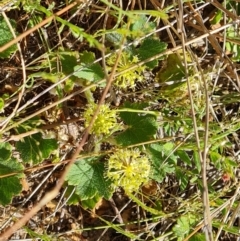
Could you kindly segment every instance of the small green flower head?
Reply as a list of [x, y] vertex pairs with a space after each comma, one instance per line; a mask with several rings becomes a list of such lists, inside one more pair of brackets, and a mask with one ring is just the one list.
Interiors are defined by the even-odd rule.
[[150, 169], [150, 163], [148, 157], [144, 155], [142, 155], [138, 149], [134, 150], [120, 150], [115, 153], [111, 155], [108, 161], [108, 166], [107, 177], [113, 181], [113, 188], [120, 187], [124, 189], [126, 193], [131, 193], [138, 190], [141, 185], [147, 183], [149, 179]]
[[[117, 127], [120, 125], [117, 122], [117, 116], [116, 111], [110, 109], [108, 105], [105, 104], [100, 106], [100, 110], [96, 118], [92, 128], [90, 131], [90, 134], [94, 133], [97, 136], [105, 135], [109, 135], [112, 131], [116, 129], [117, 131]], [[88, 105], [86, 111], [84, 112], [85, 126], [86, 127], [88, 127], [95, 112], [97, 108], [97, 104], [93, 103]]]
[[[130, 88], [134, 88], [135, 86], [135, 82], [137, 81], [141, 82], [144, 80], [143, 73], [146, 67], [144, 66], [138, 66], [133, 70], [129, 70], [122, 74], [117, 77], [114, 83], [114, 85], [118, 87], [123, 89]], [[133, 56], [133, 57], [129, 54], [125, 52], [122, 52], [117, 68], [117, 72], [120, 72], [126, 70], [133, 65], [138, 63], [139, 61], [138, 57], [137, 56]], [[110, 72], [115, 63], [116, 62], [117, 54], [112, 54], [107, 60], [107, 65], [109, 66], [109, 70]]]

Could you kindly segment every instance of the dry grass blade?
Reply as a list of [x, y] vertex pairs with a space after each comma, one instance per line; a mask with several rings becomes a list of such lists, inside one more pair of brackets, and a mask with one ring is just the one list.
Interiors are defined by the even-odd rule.
[[[22, 67], [22, 73], [23, 78], [22, 85], [23, 86], [20, 93], [19, 94], [17, 103], [11, 115], [1, 123], [2, 129], [3, 130], [7, 125], [10, 121], [12, 117], [14, 117], [20, 105], [20, 103], [22, 99], [23, 95], [25, 91], [26, 81], [26, 68], [23, 56], [20, 45], [21, 44], [17, 43], [17, 47], [20, 54], [21, 63]], [[8, 18], [4, 12], [2, 14], [9, 27], [14, 38], [16, 38], [16, 35], [14, 31]], [[12, 5], [14, 3], [13, 1]]]
[[97, 109], [90, 123], [83, 136], [81, 141], [78, 145], [76, 151], [71, 158], [67, 166], [61, 176], [56, 186], [53, 190], [49, 192], [42, 198], [38, 204], [37, 204], [27, 213], [18, 221], [12, 226], [6, 230], [3, 234], [0, 235], [0, 241], [4, 241], [6, 240], [19, 229], [29, 220], [43, 207], [49, 202], [57, 196], [60, 190], [64, 183], [66, 175], [71, 167], [75, 161], [77, 157], [82, 150], [87, 140], [90, 131], [92, 127], [99, 110], [100, 105], [103, 104], [107, 94], [111, 86], [116, 69], [121, 53], [121, 49], [118, 53], [118, 57], [110, 75], [108, 79], [107, 85], [103, 93]]
[[[199, 157], [201, 161], [202, 168], [201, 173], [202, 171], [203, 192], [204, 218], [204, 222], [206, 230], [205, 232], [205, 236], [206, 240], [211, 241], [213, 240], [212, 226], [211, 223], [212, 221], [210, 215], [210, 210], [209, 199], [207, 179], [207, 173], [206, 171], [207, 167], [206, 162], [207, 162], [208, 140], [208, 135], [209, 113], [209, 99], [207, 85], [203, 76], [202, 74], [203, 79], [205, 92], [206, 108], [205, 134], [204, 143], [204, 149], [202, 152], [200, 145], [199, 135], [198, 131], [197, 122], [195, 116], [196, 116], [194, 108], [194, 104], [192, 95], [192, 91], [191, 84], [189, 78], [188, 68], [187, 61], [185, 46], [185, 41], [187, 37], [186, 34], [186, 30], [185, 30], [183, 25], [182, 24], [178, 26], [181, 38], [182, 46], [184, 57], [184, 62], [187, 79], [188, 89], [191, 106], [192, 115], [193, 119], [195, 135], [197, 144]], [[179, 0], [179, 18], [183, 20], [183, 6], [181, 2]], [[182, 23], [182, 21], [179, 22]]]
[[0, 12], [4, 12], [5, 11], [10, 7], [17, 1], [15, 0], [2, 0], [0, 4]]
[[[0, 183], [1, 189], [0, 210], [3, 214], [0, 219], [1, 230], [0, 241], [12, 239], [71, 240], [99, 241], [106, 240], [126, 241], [133, 240], [213, 240], [237, 239], [239, 200], [240, 132], [239, 69], [240, 49], [238, 45], [239, 6], [237, 1], [230, 1], [222, 4], [216, 1], [197, 2], [147, 0], [131, 1], [94, 1], [90, 0], [64, 1], [20, 0], [16, 1], [5, 1], [0, 4], [1, 17], [0, 30], [9, 35], [9, 39], [1, 44], [0, 38], [0, 97]], [[8, 57], [2, 57], [11, 44], [14, 50], [9, 49]], [[17, 35], [11, 25], [16, 23]]]
[[5, 45], [1, 47], [0, 48], [0, 52], [2, 52], [7, 49], [14, 44], [15, 44], [21, 40], [35, 31], [43, 26], [47, 24], [53, 20], [55, 16], [61, 16], [64, 13], [68, 11], [78, 4], [78, 1], [74, 1], [74, 2], [70, 4], [63, 9], [56, 13], [55, 15], [51, 16], [44, 20], [40, 23], [32, 28], [26, 31], [9, 42]]

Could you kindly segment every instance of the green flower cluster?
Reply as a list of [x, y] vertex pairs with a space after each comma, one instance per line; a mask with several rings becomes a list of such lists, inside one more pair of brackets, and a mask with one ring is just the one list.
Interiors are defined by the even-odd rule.
[[[90, 131], [90, 134], [94, 133], [97, 136], [104, 135], [108, 135], [115, 129], [117, 129], [118, 125], [117, 120], [117, 116], [116, 111], [110, 109], [108, 105], [105, 104], [100, 106], [100, 110], [96, 118], [92, 128]], [[86, 111], [84, 112], [85, 126], [86, 127], [88, 127], [97, 108], [97, 104], [93, 103], [88, 105]]]
[[150, 163], [148, 157], [144, 155], [142, 155], [138, 149], [134, 150], [120, 150], [115, 153], [111, 155], [108, 161], [108, 170], [106, 176], [113, 181], [113, 188], [120, 187], [124, 189], [126, 193], [131, 193], [138, 190], [141, 184], [147, 183], [149, 179], [150, 169]]
[[[129, 54], [125, 52], [122, 52], [117, 68], [117, 72], [120, 72], [125, 70], [125, 72], [120, 75], [116, 77], [114, 84], [116, 86], [123, 89], [130, 88], [134, 88], [135, 86], [135, 82], [138, 81], [140, 82], [144, 80], [143, 71], [145, 70], [146, 66], [139, 66], [133, 70], [126, 70], [133, 65], [138, 63], [139, 61], [138, 57], [137, 56], [133, 56], [133, 57]], [[117, 54], [113, 54], [107, 60], [107, 64], [110, 72], [112, 68], [116, 62]]]

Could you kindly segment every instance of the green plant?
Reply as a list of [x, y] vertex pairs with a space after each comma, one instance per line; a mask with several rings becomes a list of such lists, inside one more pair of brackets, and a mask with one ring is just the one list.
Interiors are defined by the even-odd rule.
[[[96, 136], [107, 135], [111, 134], [114, 130], [115, 131], [119, 130], [119, 126], [117, 122], [117, 115], [116, 111], [112, 110], [110, 110], [109, 106], [105, 105], [101, 105], [100, 108], [99, 113], [97, 116], [93, 126], [91, 130], [90, 129], [90, 133], [94, 133]], [[97, 108], [97, 104], [90, 104], [86, 107], [86, 111], [84, 112], [85, 124], [86, 129], [89, 125]]]
[[141, 184], [147, 183], [149, 179], [150, 169], [150, 164], [149, 160], [147, 156], [141, 154], [139, 150], [120, 150], [110, 156], [108, 160], [107, 168], [108, 170], [106, 176], [111, 179], [113, 188], [114, 189], [118, 187], [122, 187], [126, 193], [131, 193], [138, 190]]
[[[239, 44], [240, 46], [239, 38], [239, 34], [235, 24], [233, 23], [226, 31], [226, 49], [229, 53], [233, 55], [232, 58], [232, 59], [234, 62], [238, 62], [240, 59], [240, 49]], [[239, 4], [234, 1], [229, 0], [223, 3], [225, 5], [227, 10], [231, 12], [235, 12], [238, 16], [240, 12], [240, 8]], [[223, 21], [224, 17], [224, 13], [221, 10], [217, 10], [217, 11], [211, 21], [211, 24], [216, 25], [214, 24], [219, 24]]]
[[[13, 39], [12, 33], [11, 32], [6, 22], [3, 18], [4, 17], [0, 17], [0, 46], [4, 46], [3, 45], [8, 43], [9, 41]], [[11, 54], [16, 52], [17, 50], [17, 44], [13, 45], [6, 50], [0, 53], [0, 58], [6, 58], [10, 57]], [[16, 33], [17, 35], [16, 28], [16, 23], [15, 21], [11, 19], [10, 22], [12, 27]]]
[[[159, 26], [159, 16], [168, 27], [167, 16], [173, 6], [157, 11], [152, 10], [126, 11], [106, 1], [99, 1], [103, 4], [95, 11], [105, 16], [103, 28], [84, 30], [84, 21], [70, 20], [66, 16], [74, 15], [77, 8], [71, 8], [71, 14], [62, 15], [58, 14], [38, 33], [34, 32], [31, 37], [42, 41], [37, 58], [21, 65], [27, 76], [23, 78], [21, 88], [12, 88], [15, 78], [10, 81], [4, 79], [4, 87], [1, 86], [0, 107], [1, 115], [0, 170], [1, 204], [7, 206], [23, 189], [22, 181], [32, 168], [38, 169], [58, 164], [60, 173], [52, 175], [54, 180], [65, 181], [65, 191], [61, 198], [65, 197], [68, 204], [75, 205], [80, 203], [82, 208], [97, 216], [97, 210], [103, 200], [111, 200], [116, 194], [132, 201], [138, 206], [139, 219], [132, 221], [139, 224], [137, 229], [126, 229], [104, 217], [98, 217], [101, 221], [123, 235], [135, 240], [145, 240], [172, 239], [183, 240], [192, 235], [191, 240], [204, 240], [204, 236], [201, 232], [194, 234], [196, 226], [203, 220], [201, 192], [207, 187], [202, 183], [203, 163], [203, 153], [207, 150], [207, 169], [215, 168], [220, 176], [208, 179], [210, 208], [219, 211], [225, 202], [226, 188], [220, 192], [216, 191], [215, 183], [223, 180], [223, 184], [236, 183], [235, 170], [239, 167], [232, 147], [240, 127], [236, 113], [235, 120], [225, 115], [222, 107], [210, 106], [216, 122], [209, 119], [206, 99], [210, 104], [216, 100], [208, 96], [214, 92], [215, 84], [211, 79], [213, 66], [209, 62], [203, 71], [201, 63], [195, 63], [199, 49], [195, 51], [196, 56], [184, 45], [187, 51], [179, 50], [181, 46], [171, 49], [167, 37], [157, 33]], [[35, 26], [55, 11], [54, 3], [47, 7], [43, 7], [40, 1], [24, 1], [23, 12], [32, 16], [26, 26], [30, 27]], [[233, 234], [237, 234], [237, 230], [219, 222], [227, 210], [214, 217], [213, 226]], [[237, 101], [239, 94], [232, 95], [228, 93], [217, 98], [226, 109]], [[152, 227], [156, 224], [171, 224], [157, 236], [150, 228], [145, 231], [140, 230], [141, 225]], [[233, 29], [229, 28], [227, 32], [229, 45], [227, 48], [238, 52]], [[1, 18], [2, 34], [8, 37], [0, 45], [7, 43], [12, 37], [5, 22]], [[17, 51], [14, 45], [1, 55], [3, 62]], [[47, 235], [41, 235], [27, 228], [27, 232], [30, 236], [50, 240]], [[91, 17], [91, 9], [85, 6], [77, 16]], [[70, 159], [71, 165], [65, 177], [61, 180], [63, 167]], [[59, 46], [48, 44], [49, 39], [44, 34], [46, 29], [53, 40], [59, 42]], [[122, 98], [117, 106], [113, 105], [113, 98], [118, 95]], [[111, 82], [110, 97], [103, 95]], [[77, 128], [77, 138], [71, 136], [72, 127]], [[66, 47], [65, 37], [75, 43]], [[108, 16], [113, 17], [113, 25], [109, 27]], [[124, 216], [124, 225], [133, 224]], [[169, 39], [175, 47], [175, 35]], [[102, 5], [107, 7], [108, 11], [102, 10]], [[12, 19], [13, 30], [17, 26]], [[77, 158], [75, 162], [71, 159], [72, 155]], [[218, 22], [222, 19], [217, 12]], [[233, 190], [236, 184], [229, 184]], [[234, 200], [231, 204], [236, 208], [236, 204]], [[231, 5], [237, 7], [233, 2], [229, 1]], [[146, 76], [155, 76], [148, 80]], [[10, 93], [3, 93], [10, 88]], [[122, 213], [117, 209], [119, 217]]]
[[[114, 83], [114, 85], [118, 87], [123, 89], [130, 88], [134, 88], [136, 85], [136, 81], [138, 82], [142, 82], [143, 80], [143, 73], [146, 68], [146, 66], [141, 66], [137, 68], [133, 71], [126, 71], [128, 68], [135, 64], [139, 62], [139, 60], [137, 56], [135, 56], [131, 57], [128, 53], [124, 52], [121, 55], [119, 63], [117, 67], [117, 71], [120, 72], [125, 71], [125, 73], [119, 75], [116, 79]], [[115, 55], [111, 55], [107, 60], [107, 64], [110, 71], [114, 65], [116, 61], [117, 54], [113, 54]]]

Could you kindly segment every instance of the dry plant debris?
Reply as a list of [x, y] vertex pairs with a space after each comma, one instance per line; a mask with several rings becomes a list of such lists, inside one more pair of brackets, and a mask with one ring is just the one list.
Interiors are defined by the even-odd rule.
[[240, 220], [239, 125], [239, 92], [240, 88], [239, 73], [240, 50], [239, 38], [240, 6], [238, 1], [197, 1], [117, 0], [113, 1], [99, 0], [58, 1], [54, 0], [5, 0], [0, 2], [0, 199], [0, 240], [82, 240], [86, 241], [163, 240], [222, 240], [239, 240]]

